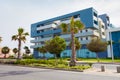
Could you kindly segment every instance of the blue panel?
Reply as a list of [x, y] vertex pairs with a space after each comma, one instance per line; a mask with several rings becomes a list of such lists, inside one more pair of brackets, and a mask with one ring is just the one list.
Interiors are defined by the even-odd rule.
[[34, 52], [33, 56], [34, 58], [38, 58], [39, 55], [37, 50], [34, 49], [33, 54]]
[[98, 55], [99, 58], [107, 58], [107, 50], [103, 52], [99, 52]]
[[[98, 13], [92, 8], [87, 8], [89, 9], [86, 9], [75, 12], [61, 16], [54, 18], [39, 22], [35, 23], [31, 25], [31, 37], [33, 37], [41, 35], [50, 34], [48, 33], [52, 34], [53, 32], [52, 31], [43, 33], [37, 33], [37, 29], [38, 25], [45, 24], [46, 23], [50, 23], [51, 22], [52, 23], [54, 21], [63, 19], [69, 17], [76, 15], [80, 15], [80, 19], [84, 24], [86, 28], [98, 28], [98, 26], [94, 26], [93, 23], [94, 23], [93, 20], [93, 11], [97, 13], [96, 14]], [[62, 31], [59, 30], [55, 33], [60, 32]]]
[[119, 43], [120, 39], [120, 31], [116, 31], [111, 33], [112, 35], [112, 39], [114, 43], [113, 45], [113, 49], [114, 57], [118, 58], [119, 57], [120, 59], [120, 41]]

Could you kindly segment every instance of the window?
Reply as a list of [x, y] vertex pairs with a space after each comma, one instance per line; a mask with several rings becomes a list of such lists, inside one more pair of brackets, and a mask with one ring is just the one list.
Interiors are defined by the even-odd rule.
[[80, 32], [82, 33], [82, 29]]
[[105, 35], [104, 31], [103, 33], [102, 31], [102, 35]]
[[87, 32], [88, 32], [87, 28], [86, 31]]
[[42, 41], [41, 44], [44, 44], [46, 42]]
[[37, 27], [40, 27], [40, 25], [37, 25]]
[[103, 24], [102, 27], [103, 28], [104, 28]]
[[88, 37], [86, 37], [86, 40], [88, 40]]
[[83, 39], [84, 38], [81, 38], [81, 42]]
[[78, 15], [74, 15], [74, 18], [78, 18], [80, 16]]
[[39, 25], [42, 26], [44, 26], [44, 24]]
[[94, 22], [97, 26], [98, 24], [98, 23], [95, 19]]
[[109, 16], [106, 16], [106, 17], [109, 22]]
[[37, 33], [40, 33], [40, 31], [37, 31]]
[[43, 34], [42, 36], [41, 34], [41, 38], [44, 38]]
[[40, 30], [40, 32], [44, 32], [44, 30]]
[[94, 12], [94, 16], [97, 17], [97, 13]]

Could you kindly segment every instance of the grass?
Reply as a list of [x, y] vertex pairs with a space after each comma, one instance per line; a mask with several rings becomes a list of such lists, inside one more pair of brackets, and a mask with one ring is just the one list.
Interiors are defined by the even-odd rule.
[[58, 69], [73, 70], [82, 70], [87, 69], [91, 67], [88, 63], [88, 65], [79, 65], [71, 67], [69, 66], [67, 61], [63, 59], [58, 59], [57, 62], [57, 64], [55, 60], [55, 59], [44, 60], [40, 59], [28, 59], [16, 60], [12, 61], [14, 60], [11, 61], [10, 59], [7, 60], [6, 58], [5, 61], [3, 61], [4, 64], [8, 64], [19, 65], [27, 66], [36, 67], [52, 68], [53, 70], [53, 68]]
[[[71, 68], [68, 64], [68, 61], [70, 61], [70, 58], [61, 58], [57, 59], [57, 65], [55, 59], [52, 58], [52, 59], [45, 60], [41, 59], [24, 59], [20, 60], [12, 59], [0, 59], [0, 63], [12, 64], [17, 65], [21, 65], [25, 66], [23, 65], [27, 66], [38, 67], [51, 68], [55, 68], [69, 70], [73, 69], [76, 70], [84, 70], [90, 68], [91, 68], [91, 66], [92, 64], [97, 62], [97, 59], [93, 58], [77, 58], [77, 61], [82, 62], [86, 62], [87, 65], [83, 65], [83, 64], [72, 67]], [[112, 59], [108, 58], [106, 59], [100, 59], [100, 62], [109, 63], [113, 62], [112, 61]], [[114, 62], [118, 63], [116, 62], [120, 63], [120, 59], [114, 59]]]
[[[78, 61], [89, 62], [97, 62], [97, 59], [92, 58], [88, 59], [90, 58], [78, 58]], [[103, 58], [98, 60], [100, 60], [100, 62], [108, 62], [108, 63], [112, 62], [112, 59], [108, 58], [107, 59]], [[114, 62], [120, 62], [120, 59], [114, 59]]]

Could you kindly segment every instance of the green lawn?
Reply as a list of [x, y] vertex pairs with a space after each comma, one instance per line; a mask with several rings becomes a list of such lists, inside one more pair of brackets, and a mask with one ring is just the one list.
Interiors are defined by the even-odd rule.
[[[90, 58], [77, 58], [77, 60], [83, 62], [81, 61], [86, 62], [97, 62], [97, 59], [92, 58], [88, 59]], [[108, 58], [110, 59], [106, 58], [108, 59], [103, 58], [105, 59], [99, 59], [101, 63], [102, 62], [112, 62], [112, 59]], [[120, 62], [120, 59], [114, 59], [114, 62]]]

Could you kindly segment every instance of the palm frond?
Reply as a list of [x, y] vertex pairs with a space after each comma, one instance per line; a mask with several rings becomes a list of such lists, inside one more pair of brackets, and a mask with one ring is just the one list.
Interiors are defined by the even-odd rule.
[[61, 26], [63, 33], [67, 33], [68, 31], [68, 25], [66, 23], [62, 23]]
[[24, 29], [23, 28], [19, 28], [18, 31], [18, 35], [22, 35], [24, 31]]
[[18, 40], [18, 36], [17, 35], [13, 35], [12, 38], [12, 40]]
[[80, 20], [76, 20], [75, 23], [75, 27], [78, 27], [79, 31], [80, 30], [84, 29], [85, 26], [84, 25]]
[[27, 32], [25, 33], [23, 33], [23, 35], [28, 36], [30, 34]]
[[23, 36], [19, 39], [25, 43], [26, 39], [26, 38], [27, 37]]
[[0, 37], [0, 43], [2, 41], [2, 37]]
[[74, 33], [78, 33], [79, 30], [76, 26], [74, 29]]

